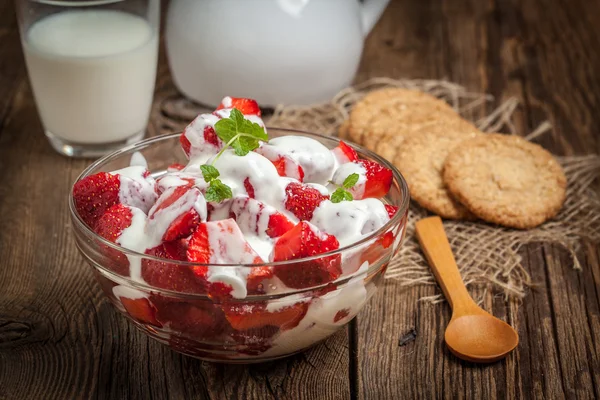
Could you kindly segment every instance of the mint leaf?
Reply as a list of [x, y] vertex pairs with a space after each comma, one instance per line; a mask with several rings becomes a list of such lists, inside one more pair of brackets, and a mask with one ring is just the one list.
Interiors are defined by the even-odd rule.
[[219, 177], [220, 173], [219, 172], [215, 167], [211, 165], [206, 164], [204, 165], [200, 165], [200, 168], [202, 172], [204, 179], [206, 182], [210, 182], [215, 179]]
[[242, 156], [255, 149], [259, 146], [259, 140], [268, 141], [268, 136], [263, 127], [245, 118], [243, 114], [238, 109], [232, 109], [229, 117], [219, 120], [215, 125], [215, 131], [218, 137], [225, 142], [227, 146], [231, 146], [235, 151], [237, 155]]
[[231, 188], [218, 179], [219, 173], [214, 165], [224, 151], [230, 147], [234, 149], [236, 155], [241, 156], [245, 156], [251, 151], [259, 147], [259, 141], [267, 141], [268, 137], [263, 127], [246, 119], [240, 111], [232, 108], [228, 118], [223, 118], [215, 123], [214, 128], [217, 135], [225, 144], [213, 160], [211, 165], [203, 165], [200, 167], [206, 182], [210, 184], [206, 191], [205, 196], [206, 200], [210, 202], [219, 202], [232, 196]]
[[206, 191], [205, 196], [206, 201], [211, 202], [220, 202], [228, 198], [232, 198], [232, 192], [230, 187], [224, 184], [218, 179], [213, 179], [210, 184]]
[[355, 173], [352, 173], [345, 179], [342, 186], [347, 189], [349, 189], [353, 187], [358, 182], [359, 178], [359, 174]]
[[344, 201], [350, 201], [354, 200], [352, 194], [342, 188], [337, 188], [332, 194], [330, 198], [331, 202], [334, 203], [338, 203]]

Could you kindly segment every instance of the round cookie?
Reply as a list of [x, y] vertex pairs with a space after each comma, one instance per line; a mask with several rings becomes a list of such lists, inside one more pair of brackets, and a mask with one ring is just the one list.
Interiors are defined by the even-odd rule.
[[483, 134], [470, 131], [464, 131], [448, 129], [443, 133], [435, 131], [429, 132], [425, 131], [419, 135], [408, 137], [401, 145], [394, 162], [405, 178], [408, 184], [412, 198], [423, 207], [444, 218], [455, 219], [466, 219], [471, 220], [475, 217], [461, 204], [452, 198], [448, 192], [442, 179], [442, 171], [445, 159], [452, 149], [463, 141]]
[[344, 140], [349, 139], [349, 129], [350, 123], [348, 119], [347, 119], [339, 126], [338, 131], [337, 137], [340, 139]]
[[520, 229], [526, 229], [535, 227], [557, 214], [563, 204], [566, 193], [566, 177], [561, 167], [548, 151], [517, 136], [497, 134], [487, 134], [462, 142], [452, 150], [446, 159], [443, 172], [443, 179], [450, 193], [478, 217], [489, 222]]
[[433, 124], [424, 126], [414, 125], [402, 126], [398, 133], [393, 135], [386, 135], [381, 138], [373, 150], [380, 155], [385, 158], [392, 161], [396, 158], [398, 152], [402, 149], [403, 143], [406, 139], [426, 133], [435, 134], [441, 136], [453, 135], [455, 133], [463, 135], [471, 135], [466, 138], [482, 133], [472, 124], [461, 118], [442, 116]]
[[349, 137], [354, 141], [362, 144], [373, 150], [382, 137], [400, 134], [408, 128], [413, 129], [430, 125], [435, 125], [439, 119], [459, 119], [458, 114], [444, 101], [420, 91], [398, 88], [389, 88], [372, 92], [368, 94], [354, 106], [350, 114]]

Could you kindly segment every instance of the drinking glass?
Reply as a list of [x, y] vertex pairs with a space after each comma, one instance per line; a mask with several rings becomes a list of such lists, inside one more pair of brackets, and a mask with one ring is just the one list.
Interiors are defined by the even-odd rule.
[[40, 0], [16, 0], [21, 38], [31, 85], [45, 134], [56, 152], [73, 157], [97, 157], [143, 138], [151, 109], [157, 65], [160, 0], [90, 0], [68, 1]]

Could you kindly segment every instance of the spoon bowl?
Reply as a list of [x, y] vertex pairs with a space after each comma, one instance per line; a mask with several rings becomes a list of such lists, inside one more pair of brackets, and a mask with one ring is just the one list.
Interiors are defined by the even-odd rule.
[[429, 217], [416, 222], [416, 234], [436, 278], [453, 310], [452, 318], [445, 332], [445, 340], [446, 344], [454, 355], [462, 359], [473, 362], [489, 363], [502, 359], [518, 345], [518, 333], [509, 325], [483, 310], [472, 300], [462, 280], [440, 218], [436, 217]]
[[446, 344], [453, 354], [463, 359], [474, 362], [493, 362], [501, 359], [518, 345], [518, 335], [511, 326], [491, 315], [481, 315], [465, 315], [451, 320], [445, 331], [445, 340]]

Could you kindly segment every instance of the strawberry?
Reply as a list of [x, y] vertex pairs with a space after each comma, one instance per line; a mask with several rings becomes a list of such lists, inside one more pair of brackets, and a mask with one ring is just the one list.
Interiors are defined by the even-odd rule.
[[[247, 98], [225, 97], [216, 109], [215, 111], [220, 110], [226, 108], [235, 108], [239, 110], [242, 114], [247, 115], [252, 115], [261, 116], [261, 111], [256, 101], [252, 99]], [[232, 104], [227, 104], [229, 99]]]
[[249, 177], [247, 177], [243, 182], [244, 187], [247, 193], [250, 198], [255, 198], [255, 191], [253, 186], [250, 181]]
[[109, 208], [119, 202], [120, 177], [106, 172], [101, 172], [94, 175], [88, 176], [75, 183], [73, 190], [73, 196], [76, 210], [79, 215], [88, 226], [93, 228], [96, 222], [104, 213]]
[[393, 205], [385, 204], [384, 206], [390, 218], [391, 219], [395, 214], [398, 210], [398, 207]]
[[[238, 197], [233, 200], [230, 213], [237, 223], [243, 233], [248, 235], [267, 236], [273, 238], [279, 237], [296, 225], [283, 214], [279, 212], [273, 207], [254, 199], [245, 197]], [[270, 216], [265, 230], [262, 218], [266, 215]]]
[[156, 295], [153, 299], [156, 305], [157, 309], [156, 319], [164, 324], [168, 323], [171, 330], [179, 334], [193, 338], [196, 340], [203, 340], [215, 338], [221, 334], [227, 326], [227, 322], [221, 309], [217, 306], [213, 305], [210, 301], [204, 300], [193, 302], [174, 301], [175, 299]]
[[[186, 167], [182, 164], [178, 163], [173, 163], [167, 167], [167, 172], [174, 172], [183, 170]], [[180, 139], [181, 141], [181, 136]], [[189, 144], [189, 141], [188, 142]]]
[[[335, 250], [339, 248], [339, 244], [335, 236], [322, 233], [313, 225], [302, 220], [298, 225], [279, 238], [273, 248], [273, 261], [284, 261], [305, 258]], [[275, 275], [289, 287], [294, 288], [303, 288], [320, 285], [337, 279], [342, 273], [340, 255], [333, 255], [312, 260], [273, 267]]]
[[204, 278], [205, 267], [194, 267], [182, 266], [168, 262], [168, 260], [181, 261], [186, 261], [186, 247], [184, 241], [180, 240], [172, 242], [166, 242], [154, 248], [147, 250], [146, 254], [165, 259], [160, 261], [148, 259], [143, 259], [141, 269], [142, 278], [150, 285], [160, 288], [178, 292], [203, 294], [207, 289], [207, 284]]
[[111, 172], [111, 175], [118, 176], [120, 184], [119, 189], [119, 198], [121, 202], [126, 205], [138, 208], [145, 213], [148, 212], [157, 199], [158, 195], [156, 191], [157, 187], [156, 182], [145, 167], [137, 165], [133, 165], [122, 169]]
[[264, 289], [262, 283], [264, 280], [272, 278], [273, 272], [271, 268], [264, 266], [258, 267], [253, 267], [247, 278], [247, 289], [249, 294], [264, 294]]
[[389, 253], [388, 248], [393, 244], [394, 240], [394, 236], [393, 232], [389, 231], [384, 234], [378, 238], [370, 245], [360, 255], [360, 262], [361, 264], [366, 261], [371, 265], [381, 260], [385, 256]]
[[339, 310], [335, 315], [333, 319], [333, 322], [336, 323], [345, 318], [349, 315], [350, 311], [348, 308], [344, 308], [346, 309]]
[[275, 160], [271, 160], [276, 168], [279, 175], [281, 176], [294, 178], [301, 182], [303, 181], [304, 177], [304, 171], [302, 167], [294, 160], [290, 157], [286, 155], [278, 156]]
[[[206, 203], [203, 196], [198, 188], [185, 186], [175, 186], [162, 193], [150, 211], [148, 217], [148, 222], [150, 227], [159, 227], [169, 223], [162, 237], [162, 241], [173, 241], [190, 235], [201, 221], [202, 218], [206, 219]], [[197, 211], [200, 210], [201, 214]]]
[[294, 228], [295, 224], [291, 221], [284, 215], [278, 212], [275, 212], [270, 215], [267, 229], [266, 233], [269, 237], [274, 238], [280, 237], [288, 231]]
[[123, 306], [131, 317], [138, 322], [150, 324], [155, 326], [162, 327], [162, 324], [159, 323], [156, 318], [156, 314], [157, 308], [146, 298], [142, 298], [132, 299], [124, 297], [120, 297], [120, 300]]
[[208, 143], [218, 148], [222, 148], [222, 143], [212, 126], [206, 126], [203, 133], [204, 135], [204, 140]]
[[95, 228], [96, 233], [102, 237], [114, 243], [125, 229], [131, 225], [133, 216], [131, 210], [131, 208], [120, 203], [119, 203], [109, 207], [96, 223]]
[[186, 127], [180, 137], [180, 143], [183, 150], [187, 157], [189, 158], [194, 149], [203, 151], [205, 153], [208, 149], [211, 154], [215, 154], [223, 147], [223, 143], [216, 134], [213, 126], [215, 117], [210, 114], [200, 114]]
[[273, 163], [279, 175], [296, 179], [302, 182], [304, 178], [304, 171], [300, 164], [293, 159], [290, 155], [280, 148], [263, 142], [255, 151], [263, 156]]
[[241, 304], [235, 303], [229, 303], [222, 306], [226, 317], [232, 328], [239, 331], [242, 331], [270, 326], [274, 326], [278, 327], [283, 331], [296, 327], [305, 315], [309, 304], [308, 302], [299, 302], [290, 306], [280, 308], [275, 311], [268, 311], [264, 303], [245, 303]]
[[191, 144], [188, 138], [186, 137], [185, 132], [181, 134], [180, 139], [180, 143], [183, 150], [187, 157], [189, 157], [191, 152]]
[[382, 166], [376, 162], [368, 160], [359, 160], [358, 163], [362, 165], [366, 170], [366, 181], [364, 191], [362, 198], [380, 198], [386, 195], [391, 187], [393, 176], [392, 171]]
[[[189, 261], [205, 264], [259, 264], [263, 262], [259, 255], [251, 248], [234, 220], [230, 219], [201, 223], [191, 237], [186, 254]], [[223, 301], [230, 298], [238, 290], [246, 291], [246, 288], [228, 284], [219, 281], [209, 282], [208, 267], [199, 266], [194, 268], [194, 272], [197, 278], [206, 282], [208, 286], [208, 293], [210, 297], [218, 301]]]
[[[188, 245], [187, 254], [187, 259], [193, 262], [205, 264], [259, 264], [263, 262], [262, 260], [250, 246], [244, 237], [238, 226], [234, 220], [230, 218], [225, 220], [213, 221], [201, 223], [191, 237]], [[213, 243], [215, 247], [211, 247]]]
[[358, 161], [358, 155], [356, 151], [351, 147], [344, 142], [340, 141], [338, 146], [331, 151], [339, 164], [345, 164], [343, 163]]
[[204, 264], [210, 263], [211, 255], [211, 250], [208, 237], [208, 233], [205, 222], [198, 226], [196, 230], [192, 235], [188, 244], [188, 248], [186, 253], [188, 261]]
[[286, 192], [285, 208], [296, 216], [299, 220], [308, 220], [312, 219], [314, 211], [322, 201], [329, 199], [329, 196], [321, 194], [317, 189], [303, 184], [292, 182], [287, 185], [285, 190]]
[[[113, 243], [116, 243], [122, 232], [131, 225], [133, 217], [132, 209], [128, 206], [119, 203], [109, 207], [96, 223], [95, 228], [95, 232], [100, 236]], [[129, 276], [129, 262], [127, 258], [122, 252], [108, 247], [104, 248], [109, 268], [120, 275]]]

